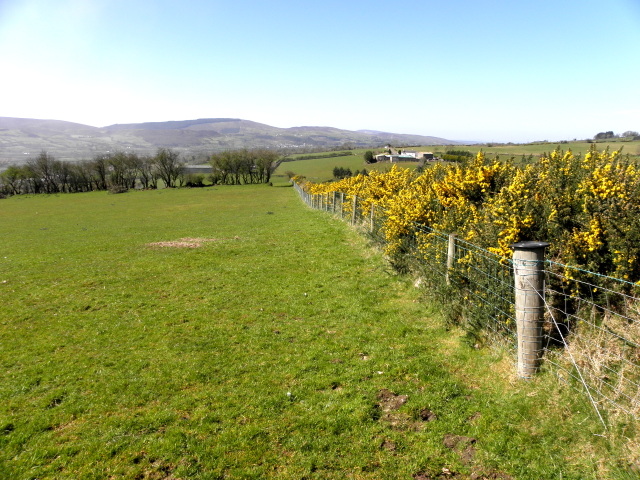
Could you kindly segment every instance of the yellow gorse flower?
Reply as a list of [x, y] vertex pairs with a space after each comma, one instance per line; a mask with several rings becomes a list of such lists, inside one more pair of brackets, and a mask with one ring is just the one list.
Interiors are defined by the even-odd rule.
[[540, 157], [538, 162], [519, 167], [514, 166], [512, 162], [489, 159], [481, 152], [465, 164], [434, 164], [418, 174], [395, 165], [387, 172], [374, 172], [324, 184], [306, 184], [305, 188], [312, 193], [344, 192], [345, 198], [344, 211], [351, 211], [351, 198], [355, 195], [360, 199], [358, 206], [365, 215], [374, 204], [384, 215], [382, 230], [387, 243], [387, 253], [394, 254], [408, 235], [417, 239], [418, 248], [426, 254], [439, 238], [427, 233], [416, 233], [416, 225], [423, 225], [441, 233], [453, 233], [500, 256], [509, 257], [511, 253], [510, 245], [521, 240], [545, 240], [551, 242], [555, 257], [569, 264], [573, 264], [605, 274], [638, 281], [640, 276], [640, 170], [618, 151], [597, 151], [595, 144], [584, 157], [557, 149]]

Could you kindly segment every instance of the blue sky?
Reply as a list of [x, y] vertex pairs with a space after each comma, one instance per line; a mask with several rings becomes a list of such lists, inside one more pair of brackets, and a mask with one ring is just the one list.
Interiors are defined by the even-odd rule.
[[281, 127], [316, 125], [431, 135], [457, 140], [512, 141], [556, 140], [591, 137], [601, 131], [640, 130], [640, 0], [534, 0], [441, 0], [397, 0], [393, 2], [350, 0], [297, 1], [219, 0], [0, 0], [0, 116], [59, 119], [97, 126], [124, 123], [219, 117], [242, 118]]

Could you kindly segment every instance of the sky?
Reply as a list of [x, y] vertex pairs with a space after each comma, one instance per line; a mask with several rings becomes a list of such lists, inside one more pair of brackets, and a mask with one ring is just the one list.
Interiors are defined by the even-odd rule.
[[367, 0], [0, 0], [0, 116], [63, 120], [100, 127], [114, 124], [224, 117], [241, 118], [279, 127], [328, 126], [351, 130], [364, 129], [442, 137], [446, 139], [505, 142], [553, 141], [590, 138], [602, 131], [640, 130], [640, 0], [401, 0], [389, 1]]

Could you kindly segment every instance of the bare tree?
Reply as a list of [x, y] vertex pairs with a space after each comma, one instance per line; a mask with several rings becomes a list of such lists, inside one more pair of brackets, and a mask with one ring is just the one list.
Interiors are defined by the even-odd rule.
[[107, 190], [108, 157], [107, 155], [97, 154], [90, 163], [92, 171], [92, 176], [93, 182], [95, 186], [95, 190]]
[[137, 157], [136, 164], [137, 173], [143, 188], [145, 189], [152, 188], [154, 189], [157, 188], [157, 182], [158, 176], [155, 168], [154, 161], [153, 157], [146, 155], [141, 157]]
[[44, 193], [55, 193], [59, 191], [56, 175], [56, 159], [43, 150], [36, 158], [28, 161], [27, 164], [33, 176], [34, 185], [38, 185], [36, 188]]
[[184, 172], [184, 163], [180, 162], [178, 153], [170, 149], [163, 148], [159, 148], [155, 157], [154, 158], [154, 163], [159, 177], [165, 184], [166, 188], [171, 188], [175, 186], [178, 179]]
[[255, 164], [258, 177], [257, 179], [257, 183], [269, 183], [272, 174], [279, 157], [279, 155], [276, 151], [265, 149], [254, 150], [255, 154]]

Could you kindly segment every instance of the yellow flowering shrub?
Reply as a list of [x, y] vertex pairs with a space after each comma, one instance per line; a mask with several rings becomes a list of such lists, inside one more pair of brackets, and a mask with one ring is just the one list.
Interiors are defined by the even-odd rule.
[[384, 214], [382, 228], [389, 255], [402, 255], [410, 243], [426, 255], [436, 238], [415, 228], [420, 225], [444, 234], [454, 233], [463, 239], [503, 257], [511, 257], [510, 245], [521, 240], [541, 240], [550, 242], [549, 256], [557, 261], [635, 282], [640, 280], [640, 170], [618, 151], [597, 151], [595, 145], [584, 157], [558, 149], [542, 156], [539, 161], [522, 167], [515, 167], [512, 162], [489, 159], [481, 152], [465, 163], [452, 165], [436, 164], [427, 168], [420, 175], [396, 166], [387, 172], [374, 172], [324, 184], [307, 184], [305, 188], [311, 193], [343, 192], [346, 196], [344, 207], [348, 212], [354, 194], [359, 200], [358, 206], [364, 214], [375, 204]]

